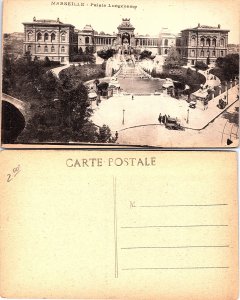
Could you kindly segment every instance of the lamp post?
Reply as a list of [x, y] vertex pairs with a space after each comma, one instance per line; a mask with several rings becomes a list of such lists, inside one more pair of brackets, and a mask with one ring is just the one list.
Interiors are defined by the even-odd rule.
[[125, 122], [124, 117], [125, 109], [123, 109], [123, 114], [122, 125], [124, 125], [124, 120]]
[[226, 97], [227, 104], [228, 106], [228, 84], [226, 80], [226, 90], [227, 94], [226, 92], [227, 98]]
[[187, 120], [186, 121], [188, 125], [189, 122], [189, 108], [187, 111]]

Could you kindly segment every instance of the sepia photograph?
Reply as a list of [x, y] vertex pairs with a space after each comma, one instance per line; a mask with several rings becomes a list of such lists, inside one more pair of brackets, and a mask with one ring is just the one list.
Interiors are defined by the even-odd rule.
[[151, 1], [141, 0], [65, 1], [35, 0], [3, 0], [2, 62], [1, 133], [1, 142], [4, 148], [33, 147], [108, 147], [112, 148], [127, 147], [194, 148], [208, 148], [238, 147], [239, 139], [239, 4], [237, 0], [224, 1], [210, 0], [165, 0]]

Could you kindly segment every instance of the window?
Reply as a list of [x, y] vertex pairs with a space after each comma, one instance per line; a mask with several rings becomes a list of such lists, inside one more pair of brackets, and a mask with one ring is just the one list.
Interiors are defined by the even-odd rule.
[[48, 52], [48, 47], [46, 45], [44, 48], [44, 52]]
[[191, 50], [191, 56], [194, 57], [195, 57], [195, 50]]
[[62, 33], [61, 38], [62, 43], [63, 42], [66, 41], [66, 34], [64, 33]]
[[44, 36], [44, 41], [48, 41], [49, 37], [48, 33], [45, 33]]
[[32, 36], [33, 36], [32, 32], [29, 32], [28, 35], [28, 41], [31, 41], [32, 40]]
[[42, 35], [43, 34], [39, 33], [37, 35], [37, 41], [42, 40]]
[[166, 46], [168, 46], [168, 41], [169, 40], [165, 39], [164, 44]]
[[220, 52], [221, 57], [222, 56], [224, 56], [224, 53], [222, 49]]
[[214, 56], [216, 56], [216, 51], [214, 49], [212, 52], [212, 56], [216, 57]]
[[224, 46], [224, 39], [222, 37], [220, 40], [220, 46]]
[[55, 52], [55, 47], [53, 45], [51, 48], [51, 52]]
[[206, 39], [202, 38], [200, 40], [200, 45], [203, 46], [205, 45], [205, 40]]
[[65, 47], [63, 45], [61, 48], [61, 52], [65, 52]]
[[85, 43], [88, 44], [89, 44], [89, 37], [86, 37], [85, 39]]
[[37, 51], [38, 53], [41, 52], [41, 46], [39, 44], [37, 47]]
[[51, 35], [51, 42], [55, 41], [56, 37], [56, 36], [53, 32]]
[[30, 44], [27, 48], [28, 51], [31, 51], [32, 47], [31, 49], [31, 45]]
[[205, 51], [201, 50], [200, 55], [202, 58], [204, 56], [204, 52]]
[[210, 46], [210, 38], [207, 38], [206, 43], [207, 46]]
[[165, 48], [164, 54], [167, 54], [168, 52], [167, 48], [166, 50]]
[[196, 45], [196, 41], [195, 37], [192, 37], [191, 40], [191, 45], [194, 46]]
[[213, 38], [212, 42], [212, 46], [216, 47], [216, 38]]

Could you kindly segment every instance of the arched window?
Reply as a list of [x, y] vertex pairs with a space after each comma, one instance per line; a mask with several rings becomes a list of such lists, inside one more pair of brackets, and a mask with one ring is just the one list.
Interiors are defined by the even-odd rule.
[[220, 40], [220, 46], [224, 46], [224, 39], [222, 37]]
[[31, 51], [32, 48], [30, 44], [27, 48], [28, 51]]
[[205, 45], [205, 40], [206, 39], [202, 38], [200, 40], [200, 45], [203, 46]]
[[48, 52], [48, 47], [46, 45], [44, 48], [44, 52]]
[[37, 35], [37, 41], [42, 40], [42, 34], [39, 32]]
[[212, 42], [212, 46], [216, 47], [216, 38], [213, 38]]
[[169, 40], [165, 39], [164, 44], [166, 46], [168, 46], [168, 41]]
[[66, 34], [64, 33], [62, 33], [61, 38], [62, 43], [63, 42], [66, 41]]
[[201, 50], [200, 55], [202, 58], [204, 55], [204, 50]]
[[48, 33], [45, 33], [44, 36], [44, 41], [48, 41], [49, 37]]
[[214, 49], [212, 52], [212, 56], [216, 57], [214, 56], [216, 56], [216, 51]]
[[32, 32], [28, 32], [28, 41], [31, 41], [32, 40], [32, 36], [33, 36]]
[[89, 37], [85, 37], [85, 44], [89, 44]]
[[191, 50], [191, 56], [194, 57], [195, 57], [195, 50]]
[[61, 52], [65, 52], [65, 47], [63, 45], [61, 48]]
[[197, 38], [193, 37], [191, 39], [191, 45], [194, 46], [196, 45], [196, 39]]
[[222, 49], [220, 52], [221, 57], [222, 56], [224, 56], [224, 53]]
[[55, 33], [52, 33], [51, 36], [51, 42], [55, 41], [56, 37]]
[[39, 44], [37, 47], [37, 51], [38, 53], [41, 52], [41, 46]]
[[55, 52], [55, 47], [53, 45], [51, 48], [51, 52]]
[[167, 54], [168, 52], [167, 48], [166, 50], [165, 48], [164, 54]]
[[206, 41], [206, 46], [210, 46], [211, 40], [210, 42], [210, 38], [207, 38]]

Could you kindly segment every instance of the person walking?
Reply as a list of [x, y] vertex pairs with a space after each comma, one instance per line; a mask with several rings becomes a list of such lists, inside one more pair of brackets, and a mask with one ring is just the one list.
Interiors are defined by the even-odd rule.
[[118, 131], [116, 131], [115, 134], [115, 141], [117, 141], [118, 137]]
[[134, 100], [134, 95], [132, 95], [132, 100]]
[[161, 125], [162, 121], [162, 116], [160, 112], [158, 119], [158, 120]]

